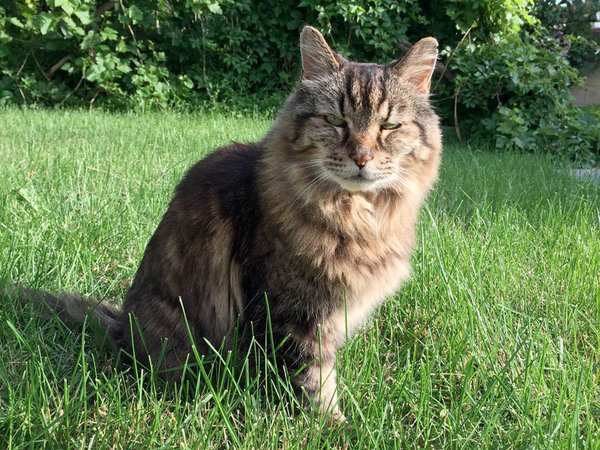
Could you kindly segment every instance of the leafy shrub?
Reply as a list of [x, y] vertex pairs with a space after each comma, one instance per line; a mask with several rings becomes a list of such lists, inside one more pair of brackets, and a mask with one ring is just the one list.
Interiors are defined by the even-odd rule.
[[[551, 33], [559, 29], [569, 41], [571, 64], [585, 62], [597, 47], [569, 24], [578, 20], [577, 10], [590, 12], [600, 0], [582, 2], [569, 0], [537, 2], [535, 8], [530, 0], [429, 0], [343, 0], [325, 2], [318, 0], [140, 0], [13, 0], [0, 6], [0, 106], [9, 103], [57, 106], [101, 105], [111, 108], [168, 108], [220, 102], [245, 109], [272, 108], [295, 81], [299, 73], [298, 32], [307, 22], [320, 28], [335, 48], [353, 59], [383, 62], [402, 56], [396, 45], [402, 39], [412, 41], [429, 34], [437, 36], [446, 49], [443, 55], [456, 76], [452, 82], [434, 83], [439, 111], [449, 121], [454, 113], [454, 98], [461, 128], [472, 135], [492, 139], [499, 148], [553, 152], [590, 162], [598, 157], [597, 116], [568, 105], [568, 87], [579, 78]], [[563, 3], [569, 5], [565, 23]]]
[[597, 41], [592, 34], [590, 24], [597, 21], [596, 16], [600, 9], [600, 0], [543, 0], [535, 2], [534, 10], [535, 16], [539, 18], [541, 24], [559, 39], [564, 40], [566, 45], [563, 52], [574, 67], [585, 67], [592, 69], [600, 65], [600, 49]]
[[325, 3], [314, 0], [268, 0], [257, 2], [250, 0], [139, 0], [134, 2], [95, 0], [17, 0], [9, 7], [0, 8], [0, 104], [13, 103], [57, 105], [101, 102], [109, 106], [169, 107], [177, 104], [219, 100], [290, 89], [298, 74], [298, 35], [305, 22], [320, 26], [337, 48], [354, 57], [382, 61], [399, 55], [394, 44], [427, 23], [416, 0], [347, 0]]
[[[51, 105], [78, 104], [84, 101], [92, 105], [98, 97], [109, 105], [167, 106], [190, 94], [194, 84], [185, 74], [170, 71], [166, 55], [159, 42], [153, 41], [163, 20], [175, 16], [169, 4], [163, 1], [139, 1], [126, 7], [121, 1], [65, 0], [21, 0], [13, 3], [13, 8], [0, 8], [0, 74], [0, 102], [31, 103]], [[206, 1], [187, 0], [190, 17], [219, 5]]]
[[[593, 164], [600, 159], [600, 118], [571, 105], [569, 87], [573, 84], [581, 81], [578, 73], [561, 54], [561, 49], [554, 40], [543, 35], [522, 32], [497, 35], [487, 42], [472, 42], [461, 47], [454, 55], [451, 68], [455, 76], [455, 90], [458, 120], [461, 129], [478, 138], [492, 139], [499, 149], [543, 152], [576, 160], [583, 164]], [[447, 48], [444, 53], [448, 54], [452, 51]]]
[[402, 56], [395, 43], [405, 39], [411, 41], [440, 29], [447, 43], [453, 44], [460, 38], [462, 27], [479, 17], [491, 17], [481, 25], [488, 31], [513, 26], [525, 0], [509, 0], [486, 2], [463, 0], [430, 3], [417, 0], [344, 0], [324, 2], [317, 0], [263, 0], [138, 0], [134, 2], [119, 0], [16, 0], [0, 9], [0, 103], [63, 105], [101, 102], [106, 106], [165, 107], [183, 104], [261, 96], [267, 93], [288, 90], [298, 76], [298, 37], [300, 29], [307, 23], [319, 27], [336, 49], [351, 58], [381, 62]]

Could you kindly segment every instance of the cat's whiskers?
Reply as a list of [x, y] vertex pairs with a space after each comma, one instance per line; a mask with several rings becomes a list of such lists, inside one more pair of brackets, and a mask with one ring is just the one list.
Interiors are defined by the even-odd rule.
[[[327, 172], [321, 168], [320, 174], [313, 179], [303, 190], [296, 195], [294, 199], [290, 205], [287, 209], [285, 215], [289, 213], [296, 202], [299, 199], [312, 188], [315, 189], [320, 185], [332, 176]], [[305, 204], [307, 203], [305, 200]]]
[[401, 187], [397, 187], [394, 182], [389, 185], [389, 188], [393, 190], [398, 196], [398, 197], [402, 197], [403, 195], [403, 188]]
[[399, 197], [403, 197], [407, 191], [413, 191], [413, 188], [411, 184], [407, 182], [406, 178], [401, 177], [403, 176], [397, 176], [399, 177], [392, 178], [389, 185], [398, 195]]
[[307, 186], [307, 187], [303, 190], [297, 195], [295, 200], [296, 200], [302, 197], [312, 189], [314, 191], [319, 185], [323, 184], [323, 182], [330, 178], [330, 174], [327, 172], [323, 170], [321, 170], [319, 175], [312, 180]]
[[[278, 178], [288, 173], [292, 170], [302, 168], [320, 167], [321, 163], [317, 160], [311, 160], [309, 161], [305, 161], [293, 164], [288, 167], [275, 175], [268, 180], [268, 182], [273, 182]], [[310, 176], [311, 174], [307, 174]]]
[[397, 170], [402, 173], [408, 175], [413, 176], [419, 180], [424, 182], [425, 180], [419, 175], [402, 167], [397, 167]]
[[[315, 177], [315, 172], [309, 172], [301, 174], [294, 178], [294, 183], [301, 184], [312, 178], [314, 178], [309, 184], [309, 186], [322, 177], [322, 173], [323, 169], [322, 165], [318, 162], [315, 162], [314, 167], [320, 170], [315, 171], [319, 174]], [[284, 173], [282, 172], [268, 181], [272, 181]], [[288, 170], [290, 169], [286, 169], [286, 171]], [[306, 166], [309, 167], [311, 166]]]

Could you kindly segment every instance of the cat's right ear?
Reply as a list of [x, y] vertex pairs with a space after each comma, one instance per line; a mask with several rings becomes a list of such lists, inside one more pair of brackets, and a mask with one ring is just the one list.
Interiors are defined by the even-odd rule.
[[320, 32], [316, 28], [309, 26], [305, 26], [302, 31], [300, 37], [300, 47], [302, 59], [302, 78], [310, 80], [333, 72], [339, 69], [340, 65], [338, 60]]

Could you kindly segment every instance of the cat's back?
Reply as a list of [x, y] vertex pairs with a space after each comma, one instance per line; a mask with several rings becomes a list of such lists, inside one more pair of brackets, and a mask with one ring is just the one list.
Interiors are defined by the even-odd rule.
[[239, 211], [239, 202], [243, 202], [244, 198], [235, 198], [239, 195], [246, 197], [255, 195], [256, 185], [256, 170], [261, 153], [261, 147], [254, 143], [248, 144], [234, 143], [227, 147], [219, 148], [198, 162], [190, 169], [177, 187], [172, 206], [180, 204], [189, 213], [191, 209], [199, 208], [203, 209], [208, 206], [207, 201], [216, 202], [223, 213]]
[[[257, 172], [262, 152], [261, 145], [254, 143], [246, 144], [234, 143], [227, 147], [219, 148], [192, 166], [177, 187], [173, 198], [155, 236], [161, 243], [177, 240], [182, 248], [182, 257], [196, 258], [198, 254], [214, 247], [213, 253], [237, 253], [242, 250], [243, 243], [252, 235], [261, 218], [262, 210], [257, 189]], [[230, 246], [227, 250], [219, 248], [224, 246]], [[188, 267], [182, 263], [180, 267]]]

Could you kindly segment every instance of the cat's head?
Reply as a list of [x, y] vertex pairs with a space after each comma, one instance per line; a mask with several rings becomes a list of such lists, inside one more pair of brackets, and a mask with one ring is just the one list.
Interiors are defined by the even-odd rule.
[[[277, 128], [284, 131], [293, 153], [293, 160], [304, 162], [304, 167], [323, 183], [332, 184], [349, 191], [371, 191], [381, 189], [394, 189], [401, 191], [408, 174], [419, 172], [429, 159], [438, 159], [441, 148], [441, 135], [437, 118], [429, 103], [429, 93], [431, 78], [436, 63], [438, 42], [433, 38], [425, 38], [416, 43], [402, 59], [385, 65], [351, 62], [331, 50], [322, 35], [314, 27], [306, 26], [301, 33], [302, 77], [279, 118]], [[437, 173], [437, 161], [431, 169]]]

